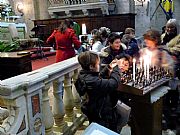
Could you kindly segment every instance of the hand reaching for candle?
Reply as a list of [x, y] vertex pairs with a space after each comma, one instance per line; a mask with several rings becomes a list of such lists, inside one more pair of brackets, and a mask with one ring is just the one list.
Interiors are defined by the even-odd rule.
[[120, 58], [122, 59], [117, 60], [117, 64], [121, 71], [122, 72], [128, 71], [129, 67], [129, 61], [124, 58]]
[[117, 59], [114, 59], [109, 65], [109, 66], [112, 70], [117, 64]]

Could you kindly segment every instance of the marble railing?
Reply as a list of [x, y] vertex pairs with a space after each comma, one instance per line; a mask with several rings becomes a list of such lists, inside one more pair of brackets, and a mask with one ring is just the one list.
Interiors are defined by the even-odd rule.
[[[77, 77], [78, 72], [81, 66], [78, 64], [77, 57], [72, 58], [62, 62], [56, 63], [46, 67], [14, 77], [1, 81], [0, 82], [0, 106], [6, 108], [9, 112], [6, 119], [0, 124], [0, 134], [24, 134], [34, 135], [38, 134], [47, 135], [64, 133], [70, 135], [74, 133], [78, 126], [82, 124], [85, 119], [85, 116], [81, 114], [79, 107], [80, 99], [77, 93], [73, 84]], [[49, 98], [53, 99], [51, 105]], [[52, 90], [52, 93], [48, 92]]]
[[[108, 8], [108, 4], [107, 0], [49, 0], [49, 4], [48, 9], [49, 15], [53, 18], [61, 17], [63, 16], [70, 17], [75, 15], [78, 16], [86, 16], [90, 15], [90, 14], [89, 10], [96, 9], [100, 10], [103, 13], [101, 14], [108, 15], [109, 13]], [[60, 14], [62, 15], [59, 15]]]

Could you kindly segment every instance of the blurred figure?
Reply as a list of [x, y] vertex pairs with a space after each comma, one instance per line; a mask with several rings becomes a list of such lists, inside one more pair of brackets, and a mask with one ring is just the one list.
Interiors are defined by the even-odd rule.
[[162, 29], [161, 34], [164, 34], [166, 31], [166, 26], [163, 26]]
[[171, 19], [167, 22], [166, 27], [166, 33], [161, 36], [165, 38], [162, 39], [163, 44], [166, 44], [166, 47], [165, 47], [170, 53], [173, 57], [175, 61], [175, 77], [179, 77], [180, 79], [180, 38], [179, 29], [179, 25], [175, 19]]
[[102, 42], [102, 43], [104, 47], [108, 45], [107, 42], [108, 37], [111, 32], [109, 28], [105, 27], [101, 27], [99, 30], [101, 36]]
[[110, 29], [105, 27], [101, 27], [97, 32], [96, 29], [91, 32], [94, 40], [94, 43], [92, 47], [92, 51], [97, 52], [101, 52], [101, 49], [105, 47], [107, 43], [107, 38], [110, 33]]
[[73, 24], [73, 28], [75, 31], [76, 36], [79, 38], [79, 36], [81, 33], [81, 29], [80, 25], [76, 22], [74, 20]]
[[88, 41], [89, 43], [88, 38], [88, 36], [86, 35], [82, 35], [80, 38], [81, 43], [81, 47], [82, 48], [78, 49], [78, 53], [84, 52], [90, 50], [90, 47]]
[[132, 28], [126, 28], [125, 30], [125, 34], [123, 36], [121, 40], [127, 47], [126, 53], [133, 57], [138, 57], [139, 53], [139, 49], [137, 41], [135, 38], [135, 30]]
[[121, 39], [120, 35], [119, 35], [115, 33], [111, 33], [108, 38], [108, 43], [109, 45], [101, 50], [101, 53], [100, 53], [102, 64], [107, 64], [111, 63], [111, 61], [115, 59], [117, 56], [125, 53], [124, 49], [121, 44]]
[[141, 55], [143, 55], [147, 53], [149, 51], [152, 53], [152, 57], [151, 61], [152, 65], [159, 67], [161, 67], [168, 68], [173, 74], [174, 70], [174, 61], [170, 55], [169, 56], [168, 52], [163, 49], [162, 50], [161, 41], [161, 36], [159, 32], [159, 31], [152, 29], [149, 30], [143, 35], [145, 44], [146, 44], [146, 47], [140, 50]]
[[119, 66], [121, 72], [124, 73], [128, 71], [130, 67], [132, 60], [131, 56], [130, 56], [127, 54], [122, 54], [124, 55], [119, 55], [115, 58], [119, 60], [118, 66]]
[[[164, 50], [160, 44], [161, 42], [161, 37], [160, 33], [156, 30], [150, 29], [152, 30], [148, 30], [144, 35], [143, 34], [145, 42], [147, 47], [145, 49], [141, 50], [141, 53], [146, 54], [148, 50], [149, 51], [152, 52], [152, 59], [151, 61], [152, 65], [159, 67], [163, 67], [169, 69], [169, 70], [172, 75], [171, 77], [173, 77], [174, 73], [174, 61], [172, 57], [168, 52], [167, 50]], [[175, 125], [172, 126], [172, 124], [174, 120], [172, 119], [171, 118], [171, 114], [173, 113], [171, 110], [172, 106], [177, 105], [178, 99], [178, 92], [172, 89], [171, 91], [170, 89], [164, 98], [163, 112], [164, 116], [164, 121], [166, 121], [167, 122], [163, 123], [163, 127], [164, 129], [171, 128], [171, 129], [174, 128]]]
[[[171, 55], [175, 61], [175, 65], [174, 69], [175, 73], [174, 78], [171, 80], [170, 81], [169, 85], [171, 88], [171, 89], [168, 93], [166, 101], [166, 104], [169, 110], [169, 112], [167, 115], [167, 121], [169, 121], [167, 124], [167, 128], [174, 129], [175, 129], [176, 121], [174, 120], [178, 118], [173, 118], [173, 116], [179, 116], [180, 114], [175, 111], [178, 110], [179, 100], [179, 95], [178, 86], [180, 78], [180, 38], [179, 29], [179, 25], [176, 19], [171, 19], [167, 22], [166, 26], [166, 30], [165, 34], [162, 35], [162, 41], [163, 45], [167, 45], [165, 47]], [[178, 122], [177, 122], [178, 124], [180, 123]]]
[[175, 37], [179, 35], [179, 26], [176, 20], [177, 19], [170, 19], [166, 24], [165, 33], [164, 33], [161, 35], [162, 45], [167, 45], [167, 43], [169, 43], [172, 39], [173, 41]]
[[59, 28], [55, 29], [53, 33], [51, 35], [47, 40], [46, 42], [49, 43], [55, 40], [56, 44], [56, 62], [59, 62], [75, 56], [75, 50], [73, 49], [77, 49], [76, 50], [80, 48], [81, 44], [76, 35], [75, 32], [72, 27], [73, 27], [74, 24], [72, 20], [70, 19], [66, 19], [60, 24]]
[[102, 43], [104, 41], [102, 41], [100, 33], [98, 29], [93, 29], [91, 32], [92, 38], [94, 41], [94, 43], [92, 45], [92, 51], [96, 52], [100, 52], [103, 47], [104, 47]]

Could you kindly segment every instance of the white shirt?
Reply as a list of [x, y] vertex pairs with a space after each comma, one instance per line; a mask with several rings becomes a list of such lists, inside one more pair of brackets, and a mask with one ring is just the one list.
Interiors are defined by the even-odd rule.
[[100, 41], [96, 41], [93, 45], [92, 47], [92, 51], [97, 52], [101, 52], [101, 49], [105, 47], [103, 45]]

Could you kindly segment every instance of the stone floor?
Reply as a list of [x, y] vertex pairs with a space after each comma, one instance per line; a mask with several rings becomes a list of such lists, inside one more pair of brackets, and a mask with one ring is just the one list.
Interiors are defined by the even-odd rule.
[[[120, 134], [121, 135], [131, 135], [131, 130], [130, 126], [126, 125], [127, 126], [124, 126]], [[162, 131], [162, 135], [176, 135], [176, 131], [173, 131], [169, 129], [165, 131]], [[76, 135], [81, 135], [84, 131], [84, 129], [80, 129], [82, 130], [78, 130], [75, 134]]]
[[[87, 127], [89, 125], [88, 121], [85, 121], [81, 127], [80, 126], [79, 130], [76, 131], [75, 135], [81, 135]], [[130, 126], [126, 125], [127, 126], [124, 126], [120, 134], [121, 135], [131, 135], [131, 130]], [[162, 131], [162, 135], [176, 135], [180, 135], [179, 133], [176, 134], [177, 131], [175, 130], [172, 130], [168, 129], [164, 131]], [[180, 102], [177, 108], [176, 113], [177, 111], [179, 115], [180, 113]], [[49, 96], [52, 97], [53, 97], [52, 92], [53, 94], [52, 90], [52, 86], [51, 89], [49, 91]], [[176, 126], [177, 128], [175, 129], [179, 129], [178, 132], [179, 130], [180, 132], [180, 125], [177, 123], [176, 122]], [[50, 104], [52, 104], [52, 99], [54, 98], [50, 98]], [[178, 115], [178, 117], [180, 123], [180, 118]], [[180, 89], [179, 90], [180, 92]]]

